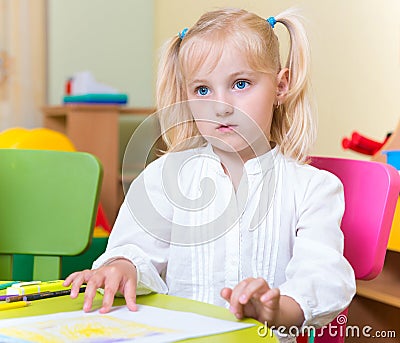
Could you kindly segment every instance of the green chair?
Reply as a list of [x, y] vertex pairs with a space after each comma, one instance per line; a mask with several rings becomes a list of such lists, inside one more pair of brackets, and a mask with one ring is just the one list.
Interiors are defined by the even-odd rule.
[[[0, 149], [0, 279], [54, 280], [60, 278], [61, 266], [61, 256], [75, 256], [85, 251], [90, 245], [95, 222], [102, 180], [102, 168], [100, 162], [91, 154], [80, 152], [73, 152], [38, 150]], [[18, 261], [19, 268], [13, 272], [13, 262]]]

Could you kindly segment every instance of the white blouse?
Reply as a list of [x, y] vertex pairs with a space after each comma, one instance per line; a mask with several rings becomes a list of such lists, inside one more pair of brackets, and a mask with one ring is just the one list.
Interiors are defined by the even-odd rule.
[[304, 325], [324, 326], [348, 306], [355, 293], [355, 279], [353, 270], [343, 255], [343, 237], [340, 224], [344, 209], [343, 185], [335, 175], [308, 165], [301, 165], [279, 153], [277, 147], [260, 157], [247, 161], [244, 166], [243, 176], [235, 193], [229, 177], [225, 174], [218, 157], [210, 145], [206, 147], [166, 154], [150, 164], [131, 185], [111, 233], [106, 251], [92, 265], [96, 269], [114, 257], [123, 257], [131, 260], [138, 270], [138, 295], [152, 292], [165, 293], [223, 306], [228, 306], [219, 293], [223, 287], [234, 287], [243, 279], [250, 277], [263, 277], [271, 287], [278, 287], [282, 295], [290, 296], [301, 306], [305, 317]]

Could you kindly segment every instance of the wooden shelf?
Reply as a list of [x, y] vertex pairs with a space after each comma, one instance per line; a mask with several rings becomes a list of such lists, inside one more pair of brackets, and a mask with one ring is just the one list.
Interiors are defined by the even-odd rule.
[[374, 281], [367, 281], [357, 282], [357, 295], [373, 300], [390, 305], [394, 307], [400, 308], [400, 285], [395, 286], [386, 284], [383, 282], [378, 282]]
[[[348, 335], [345, 339], [345, 343], [362, 343], [366, 342], [399, 343], [399, 328], [400, 308], [395, 307], [357, 295], [353, 300], [349, 308], [347, 326], [357, 326], [360, 330], [360, 335]], [[370, 333], [374, 336], [377, 331], [381, 331], [383, 333], [395, 332], [396, 337], [391, 336], [391, 338], [387, 336], [382, 338], [374, 337], [368, 338], [362, 336], [362, 328], [369, 327], [373, 329]]]
[[119, 109], [119, 113], [122, 115], [133, 115], [131, 114], [138, 115], [143, 115], [141, 114], [149, 115], [155, 113], [156, 109], [153, 107], [123, 107]]
[[[367, 326], [372, 328], [372, 333], [379, 331], [383, 333], [393, 332], [397, 332], [396, 337], [379, 339], [379, 342], [392, 343], [398, 343], [398, 333], [400, 313], [400, 253], [396, 251], [392, 251], [388, 250], [386, 255], [385, 262], [382, 272], [377, 278], [369, 281], [357, 281], [357, 294], [352, 301], [349, 308], [347, 325], [362, 328]], [[363, 337], [349, 336], [345, 340], [346, 343], [357, 343], [366, 341]], [[368, 341], [375, 342], [375, 338]]]
[[367, 281], [357, 281], [357, 295], [395, 307], [400, 308], [400, 253], [388, 250], [386, 255], [385, 264], [382, 272], [378, 277], [373, 280]]

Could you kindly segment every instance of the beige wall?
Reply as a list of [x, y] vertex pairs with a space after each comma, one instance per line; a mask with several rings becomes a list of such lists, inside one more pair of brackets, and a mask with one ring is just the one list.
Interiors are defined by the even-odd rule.
[[99, 82], [109, 85], [128, 95], [130, 106], [153, 106], [153, 91], [154, 9], [153, 0], [120, 0], [116, 1], [102, 0], [48, 0], [48, 103], [54, 105], [60, 104], [63, 96], [65, 80], [76, 72], [87, 70], [91, 71]]
[[319, 136], [313, 153], [317, 154], [364, 158], [358, 154], [341, 150], [341, 139], [345, 136], [349, 136], [353, 130], [380, 141], [384, 138], [387, 132], [394, 129], [400, 117], [400, 0], [328, 0], [324, 1], [316, 0], [245, 1], [203, 0], [155, 0], [155, 49], [157, 50], [165, 39], [186, 27], [190, 27], [203, 12], [220, 7], [243, 7], [265, 17], [276, 14], [287, 7], [294, 6], [301, 8], [308, 21], [307, 25], [312, 48], [313, 66], [313, 83], [319, 109]]

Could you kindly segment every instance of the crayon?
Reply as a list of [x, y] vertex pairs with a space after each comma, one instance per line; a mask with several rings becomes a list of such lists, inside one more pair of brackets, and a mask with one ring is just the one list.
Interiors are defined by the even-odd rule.
[[[23, 301], [31, 301], [44, 299], [48, 298], [61, 296], [70, 295], [71, 291], [71, 289], [65, 289], [67, 290], [62, 290], [51, 292], [46, 292], [31, 294], [25, 295], [9, 296], [6, 300], [7, 304], [8, 303]], [[86, 287], [82, 287], [79, 289], [79, 293], [81, 293], [85, 292]]]
[[40, 297], [43, 298], [43, 297], [52, 292], [44, 292], [40, 293], [37, 293], [25, 295], [7, 295], [5, 299], [6, 302], [8, 303], [21, 301], [36, 300], [40, 299]]
[[13, 287], [23, 287], [33, 285], [39, 284], [42, 282], [40, 281], [19, 281], [14, 283], [10, 286]]
[[30, 304], [26, 301], [17, 301], [19, 302], [14, 302], [10, 303], [6, 302], [4, 303], [0, 303], [0, 311], [3, 310], [14, 309], [24, 307], [29, 305]]
[[20, 281], [11, 281], [13, 282], [8, 282], [0, 284], [0, 290], [3, 290], [15, 284], [20, 283]]
[[63, 284], [64, 280], [54, 280], [56, 281], [41, 282], [37, 284], [32, 284], [24, 286], [18, 286], [18, 284], [12, 286], [7, 288], [7, 295], [26, 295], [36, 293], [51, 291], [55, 291], [69, 289], [72, 287], [64, 287]]

